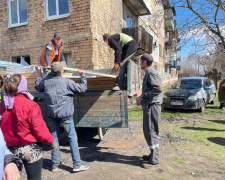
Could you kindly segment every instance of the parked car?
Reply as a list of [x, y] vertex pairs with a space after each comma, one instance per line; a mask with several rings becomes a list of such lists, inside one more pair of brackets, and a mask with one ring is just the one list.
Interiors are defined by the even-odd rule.
[[205, 110], [205, 105], [210, 103], [214, 105], [216, 98], [216, 89], [215, 84], [212, 83], [209, 78], [203, 77], [189, 77], [185, 78], [181, 78], [171, 86], [165, 93], [163, 99], [163, 104], [162, 104], [164, 108], [179, 109], [196, 109], [202, 112]]

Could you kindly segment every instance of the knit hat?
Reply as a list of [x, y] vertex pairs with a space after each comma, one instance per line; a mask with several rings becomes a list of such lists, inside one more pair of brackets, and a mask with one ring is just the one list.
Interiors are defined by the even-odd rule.
[[53, 62], [51, 65], [51, 72], [56, 73], [57, 73], [62, 70], [63, 70], [64, 67], [66, 67], [66, 62], [64, 61], [60, 62]]
[[106, 41], [110, 35], [111, 34], [105, 33], [103, 36], [103, 40]]

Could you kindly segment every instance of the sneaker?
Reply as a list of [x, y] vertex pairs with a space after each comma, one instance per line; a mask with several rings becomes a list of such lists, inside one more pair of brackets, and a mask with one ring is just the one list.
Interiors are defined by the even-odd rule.
[[83, 163], [80, 165], [74, 165], [73, 168], [73, 172], [85, 171], [85, 170], [89, 169], [89, 164], [85, 164]]
[[53, 165], [52, 168], [52, 172], [54, 172], [58, 171], [58, 166], [57, 165]]
[[115, 86], [111, 89], [114, 91], [119, 91], [120, 89], [120, 87], [116, 85], [117, 86]]
[[53, 173], [54, 172], [58, 171], [58, 167], [62, 164], [61, 160], [59, 165], [53, 165], [52, 168]]

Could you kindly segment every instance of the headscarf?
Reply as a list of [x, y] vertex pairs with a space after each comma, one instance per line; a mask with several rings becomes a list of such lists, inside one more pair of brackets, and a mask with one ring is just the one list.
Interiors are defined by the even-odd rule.
[[[22, 75], [21, 76], [21, 80], [19, 85], [18, 86], [18, 90], [17, 94], [24, 94], [28, 99], [33, 100], [34, 98], [27, 90], [27, 82], [26, 78]], [[6, 91], [4, 94], [4, 99], [5, 107], [8, 109], [12, 109], [14, 104], [14, 95], [10, 95], [6, 94]]]

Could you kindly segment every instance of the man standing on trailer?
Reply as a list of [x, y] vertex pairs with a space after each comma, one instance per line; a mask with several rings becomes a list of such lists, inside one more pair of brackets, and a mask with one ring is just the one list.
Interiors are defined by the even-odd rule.
[[[65, 59], [63, 51], [62, 37], [59, 33], [55, 33], [54, 35], [54, 39], [51, 40], [45, 47], [40, 57], [40, 62], [42, 66], [45, 66], [49, 68], [51, 67], [51, 63], [54, 62], [66, 61], [65, 60]], [[44, 76], [47, 76], [48, 72], [46, 69], [43, 69], [44, 73]]]
[[[109, 45], [111, 48], [115, 50], [115, 57], [114, 66], [112, 70], [113, 73], [115, 73], [119, 72], [119, 76], [117, 78], [115, 87], [113, 87], [113, 90], [117, 91], [122, 90], [125, 88], [123, 87], [125, 74], [127, 73], [127, 67], [128, 61], [125, 59], [134, 53], [139, 49], [139, 46], [135, 40], [131, 37], [127, 35], [122, 33], [118, 33], [111, 35], [110, 35], [106, 33], [106, 34], [103, 35], [103, 39], [105, 43]], [[122, 63], [124, 65], [119, 65]]]
[[145, 54], [141, 56], [140, 60], [140, 64], [141, 68], [145, 71], [145, 75], [143, 81], [142, 92], [141, 96], [137, 97], [136, 102], [137, 100], [137, 105], [142, 105], [143, 113], [143, 130], [146, 141], [150, 149], [150, 153], [149, 155], [145, 155], [141, 158], [139, 159], [143, 160], [147, 160], [149, 162], [143, 164], [144, 168], [148, 168], [159, 163], [159, 125], [161, 109], [162, 99], [162, 81], [160, 76], [158, 72], [154, 69], [151, 66], [153, 62], [153, 57], [149, 54]]

